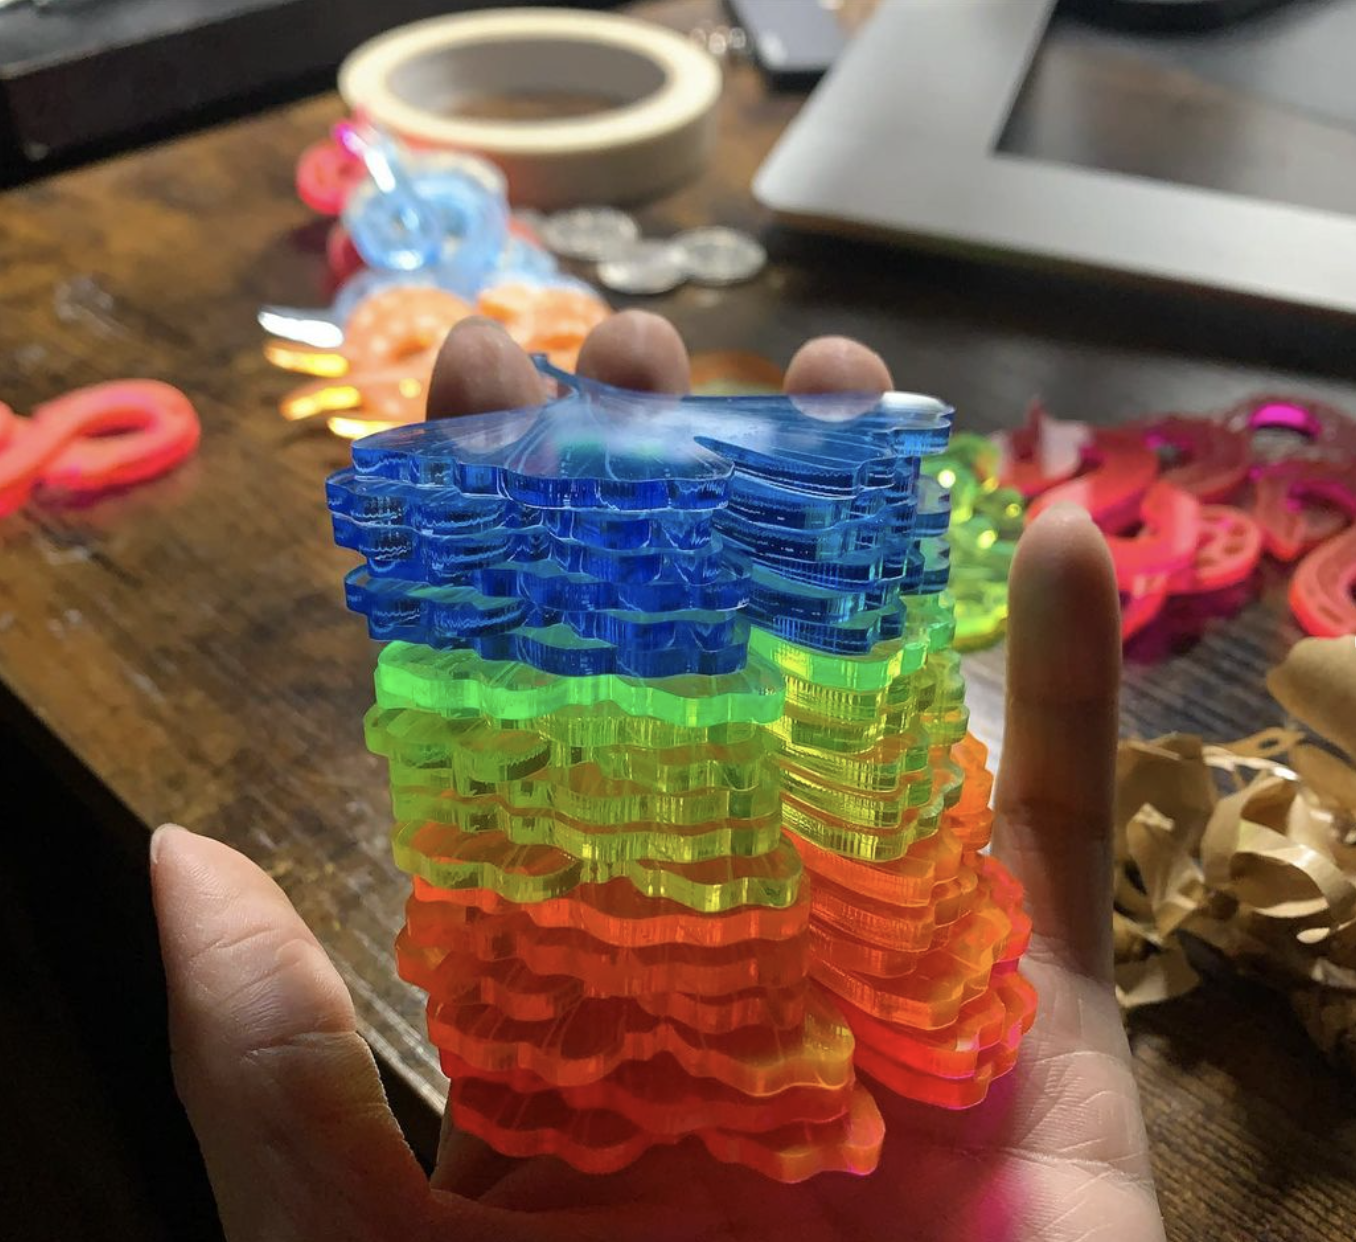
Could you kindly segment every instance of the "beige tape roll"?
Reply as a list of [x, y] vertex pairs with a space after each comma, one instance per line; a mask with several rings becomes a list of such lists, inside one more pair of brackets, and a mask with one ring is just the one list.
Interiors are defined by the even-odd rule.
[[[692, 177], [707, 159], [715, 138], [716, 108], [722, 85], [721, 71], [710, 54], [676, 33], [635, 19], [581, 11], [537, 8], [482, 12], [427, 20], [388, 32], [357, 48], [340, 66], [339, 91], [353, 112], [417, 145], [475, 152], [503, 168], [514, 205], [550, 208], [587, 203], [626, 203], [654, 196]], [[455, 115], [459, 100], [488, 96], [540, 95], [545, 92], [606, 97], [616, 105], [587, 115], [527, 120], [493, 120]]]

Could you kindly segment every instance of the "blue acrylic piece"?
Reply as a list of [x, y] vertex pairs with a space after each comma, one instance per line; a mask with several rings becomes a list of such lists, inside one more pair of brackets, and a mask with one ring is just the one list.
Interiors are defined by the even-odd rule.
[[344, 140], [364, 161], [368, 178], [350, 194], [341, 216], [357, 250], [371, 269], [387, 272], [435, 272], [437, 285], [472, 300], [501, 260], [508, 245], [508, 207], [501, 189], [479, 178], [460, 157], [438, 154], [411, 156], [386, 137], [371, 131], [347, 129]]
[[619, 674], [640, 677], [725, 674], [742, 668], [747, 657], [748, 621], [736, 611], [673, 610], [656, 614], [623, 609], [591, 609], [571, 612], [542, 608], [523, 598], [488, 596], [469, 586], [442, 587], [373, 577], [360, 567], [344, 579], [348, 607], [367, 616], [370, 636], [381, 641], [404, 640], [435, 648], [470, 647], [489, 660], [521, 660], [547, 672], [565, 675]]
[[355, 443], [352, 469], [334, 474], [326, 487], [338, 542], [360, 552], [367, 564], [347, 579], [349, 605], [367, 615], [373, 637], [473, 649], [491, 659], [517, 659], [561, 675], [603, 672], [650, 677], [734, 671], [745, 661], [749, 623], [804, 645], [839, 654], [862, 654], [905, 633], [905, 596], [932, 594], [946, 586], [949, 552], [944, 535], [950, 498], [933, 480], [920, 477], [920, 457], [946, 446], [951, 410], [931, 399], [897, 394], [710, 398], [634, 393], [570, 376], [538, 360], [541, 371], [558, 383], [559, 396], [537, 407], [391, 429]]
[[917, 494], [914, 533], [920, 537], [945, 535], [949, 527], [951, 509], [949, 492], [937, 479], [925, 476], [916, 481]]
[[355, 442], [352, 459], [358, 473], [420, 485], [452, 488], [469, 494], [499, 496], [540, 508], [598, 508], [628, 510], [725, 508], [735, 473], [816, 499], [838, 496], [850, 501], [860, 489], [905, 485], [917, 470], [898, 468], [898, 457], [941, 451], [949, 436], [951, 410], [930, 398], [905, 395], [826, 394], [814, 396], [683, 397], [633, 392], [575, 378], [541, 362], [541, 370], [564, 385], [563, 395], [542, 405], [507, 412], [394, 428]]

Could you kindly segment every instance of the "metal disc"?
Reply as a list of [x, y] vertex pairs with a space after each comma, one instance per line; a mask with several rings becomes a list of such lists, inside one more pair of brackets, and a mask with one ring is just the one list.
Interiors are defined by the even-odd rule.
[[687, 231], [678, 235], [673, 241], [681, 255], [688, 278], [698, 284], [714, 286], [726, 286], [750, 280], [762, 270], [767, 260], [766, 251], [760, 243], [747, 233], [727, 227], [707, 227]]
[[639, 229], [635, 221], [625, 213], [611, 207], [582, 207], [556, 213], [546, 218], [540, 228], [540, 234], [548, 247], [558, 255], [578, 260], [601, 261], [610, 258], [639, 237]]
[[600, 282], [610, 291], [633, 295], [652, 295], [667, 292], [682, 284], [686, 278], [685, 265], [681, 255], [672, 242], [659, 240], [636, 240], [613, 257], [599, 263], [597, 272]]

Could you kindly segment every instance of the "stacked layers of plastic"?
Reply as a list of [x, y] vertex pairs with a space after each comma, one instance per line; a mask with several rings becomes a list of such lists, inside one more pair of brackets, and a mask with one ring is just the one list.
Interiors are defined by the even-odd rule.
[[402, 976], [429, 992], [428, 1028], [450, 1078], [453, 1121], [509, 1155], [554, 1154], [589, 1172], [617, 1170], [651, 1146], [695, 1137], [715, 1156], [791, 1182], [829, 1169], [868, 1173], [877, 1163], [884, 1123], [857, 1070], [898, 1093], [954, 1107], [973, 1104], [1011, 1063], [1035, 999], [1015, 969], [1026, 936], [1018, 885], [980, 851], [990, 826], [983, 748], [969, 738], [946, 586], [946, 496], [919, 464], [946, 444], [951, 412], [920, 396], [671, 399], [583, 383], [544, 366], [562, 394], [542, 407], [397, 429], [355, 444], [353, 468], [329, 480], [336, 539], [366, 559], [348, 578], [348, 601], [384, 640], [366, 736], [390, 766], [396, 862], [415, 878], [397, 954]]

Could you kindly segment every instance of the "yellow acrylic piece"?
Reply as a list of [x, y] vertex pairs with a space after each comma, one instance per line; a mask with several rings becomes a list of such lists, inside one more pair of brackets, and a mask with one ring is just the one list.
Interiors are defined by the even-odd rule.
[[768, 853], [749, 858], [734, 856], [686, 863], [655, 859], [628, 859], [612, 862], [580, 860], [550, 846], [518, 846], [500, 832], [461, 833], [447, 824], [399, 822], [393, 835], [393, 854], [399, 867], [443, 889], [485, 888], [517, 904], [548, 900], [567, 894], [581, 883], [601, 883], [625, 877], [646, 897], [667, 898], [695, 910], [716, 914], [746, 904], [786, 907], [796, 902], [803, 869], [797, 852], [783, 839]]
[[695, 862], [730, 856], [750, 857], [768, 853], [779, 842], [782, 824], [780, 808], [761, 818], [706, 820], [684, 826], [650, 821], [598, 823], [539, 808], [514, 806], [494, 794], [470, 798], [409, 786], [392, 786], [392, 801], [396, 819], [447, 825], [463, 833], [501, 832], [512, 844], [549, 846], [580, 860], [607, 864], [644, 859], [679, 862]]
[[888, 863], [901, 859], [914, 844], [936, 833], [939, 827], [942, 808], [940, 801], [934, 800], [918, 810], [906, 812], [897, 822], [877, 828], [841, 820], [787, 796], [783, 808], [783, 822], [787, 830], [825, 850], [866, 863]]
[[894, 788], [909, 775], [922, 772], [929, 766], [929, 743], [924, 731], [920, 728], [894, 734], [883, 739], [866, 751], [847, 753], [823, 750], [783, 741], [779, 752], [786, 762], [829, 783], [861, 790], [886, 790]]
[[635, 716], [648, 716], [686, 727], [703, 727], [747, 721], [769, 724], [781, 713], [785, 689], [775, 668], [753, 655], [741, 672], [716, 676], [695, 675], [645, 680], [614, 675], [562, 676], [545, 673], [519, 662], [482, 660], [474, 651], [463, 649], [440, 651], [404, 642], [391, 642], [379, 654], [376, 673], [377, 701], [383, 707], [410, 707], [453, 717], [472, 711], [503, 719], [525, 720], [568, 707], [610, 703]]
[[433, 793], [446, 792], [463, 797], [498, 796], [515, 808], [552, 810], [572, 818], [604, 825], [649, 822], [678, 828], [723, 819], [752, 819], [776, 814], [779, 794], [771, 774], [742, 789], [715, 785], [671, 793], [633, 781], [612, 779], [604, 775], [596, 764], [582, 763], [567, 767], [544, 769], [522, 780], [494, 783], [458, 782], [448, 770], [409, 768], [392, 761], [389, 768], [392, 787], [420, 788]]
[[[524, 727], [506, 729], [487, 722], [452, 722], [429, 713], [373, 708], [365, 719], [368, 747], [405, 771], [429, 770], [429, 784], [466, 793], [493, 792], [501, 783], [525, 780], [538, 773], [586, 763], [595, 763], [605, 778], [648, 784], [661, 793], [678, 793], [715, 786], [748, 790], [766, 781], [765, 761], [773, 747], [771, 736], [761, 729], [743, 740], [726, 745], [701, 742], [658, 748], [618, 743], [586, 748], [562, 744]], [[686, 731], [701, 737], [701, 731]]]

